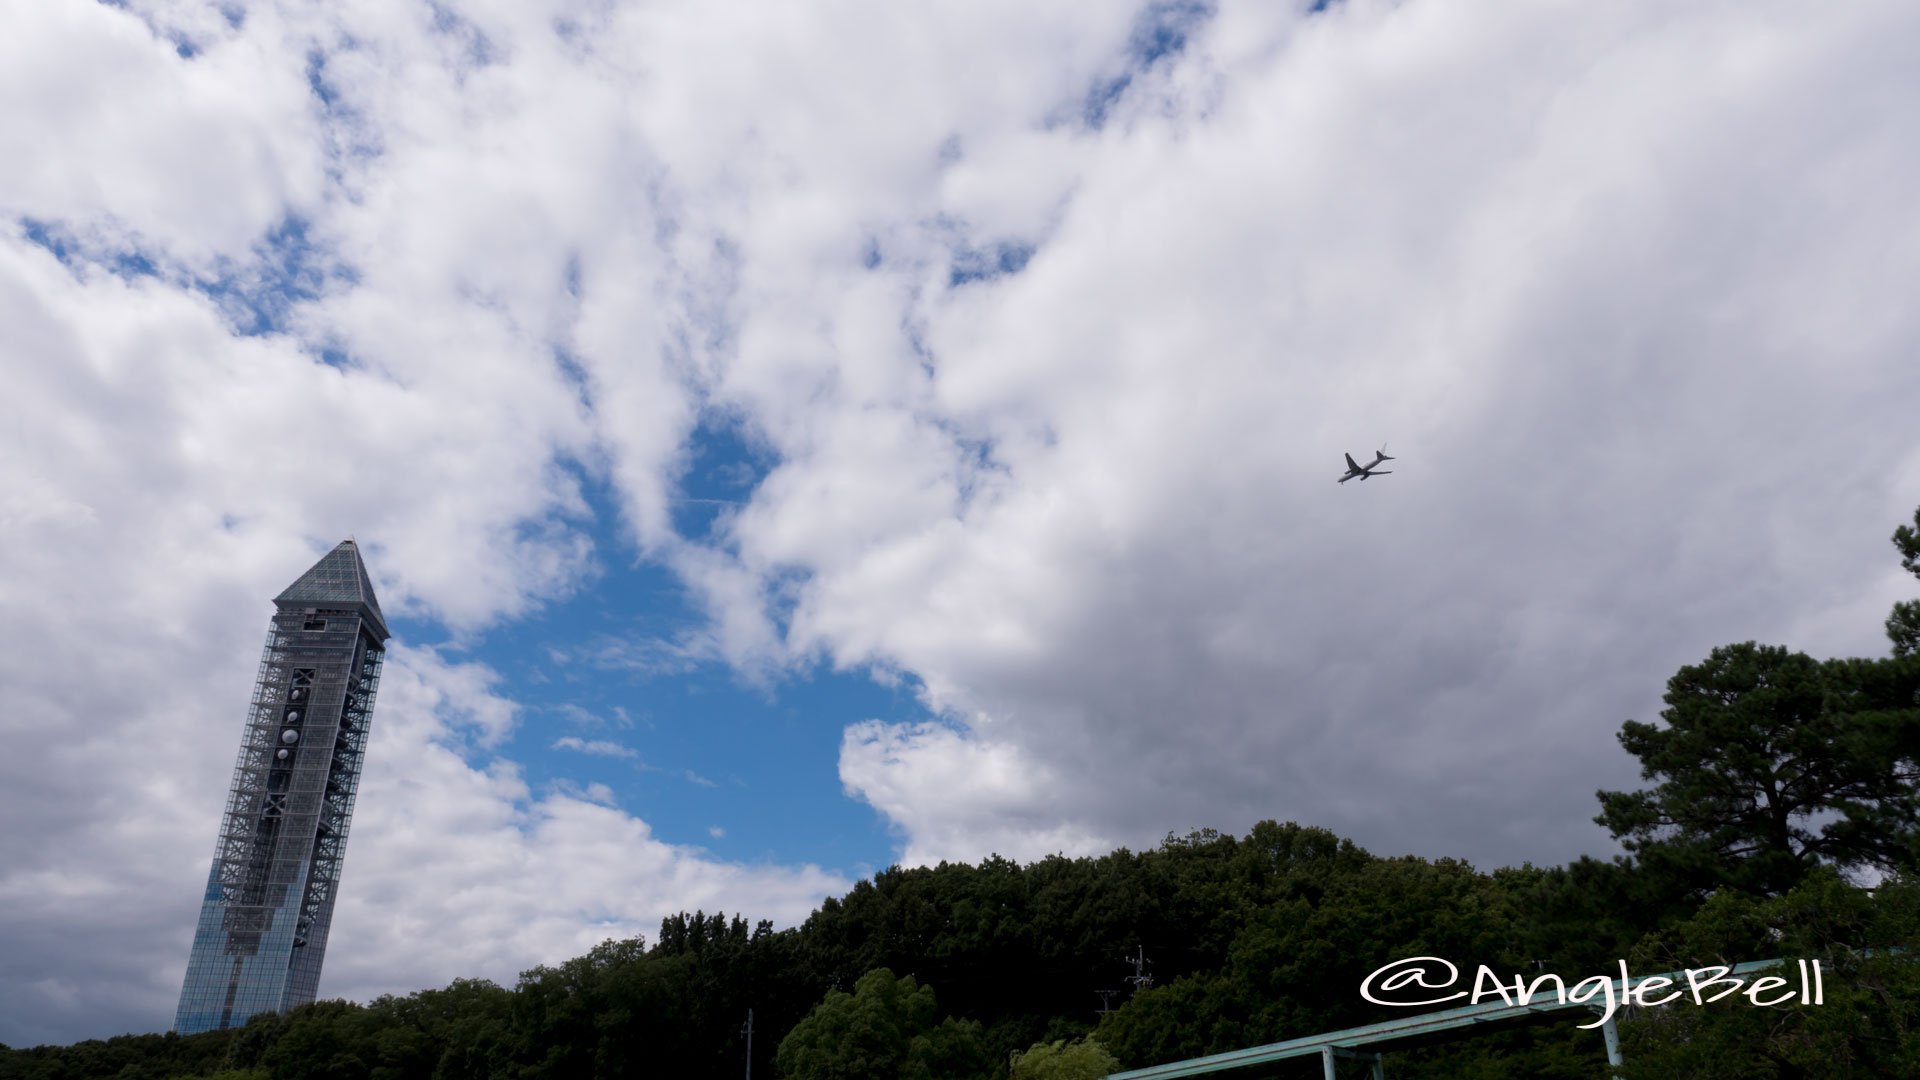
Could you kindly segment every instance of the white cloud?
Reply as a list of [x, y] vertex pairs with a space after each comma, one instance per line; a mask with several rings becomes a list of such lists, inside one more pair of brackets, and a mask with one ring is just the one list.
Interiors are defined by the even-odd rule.
[[[693, 671], [703, 663], [719, 659], [717, 650], [703, 635], [689, 632], [674, 640], [651, 637], [620, 637], [602, 634], [586, 645], [570, 651], [553, 649], [548, 651], [556, 664], [584, 663], [600, 669], [625, 671], [640, 678], [686, 674]], [[624, 713], [616, 708], [616, 714], [624, 718]]]
[[[607, 723], [601, 716], [576, 704], [564, 703], [551, 707], [551, 711], [563, 717], [569, 722], [581, 727], [597, 727]], [[556, 657], [556, 663], [564, 662]], [[550, 656], [555, 650], [549, 650]]]
[[865, 798], [897, 824], [906, 841], [901, 860], [908, 865], [931, 864], [955, 851], [975, 852], [969, 859], [996, 852], [1019, 852], [1032, 858], [1044, 853], [1106, 850], [1100, 835], [1070, 811], [1064, 814], [1049, 793], [1066, 784], [1059, 772], [1020, 753], [1017, 747], [989, 742], [937, 725], [891, 725], [869, 720], [848, 728], [841, 750], [840, 775], [850, 794]]
[[[959, 728], [856, 725], [842, 748], [841, 778], [900, 826], [909, 860], [1095, 850], [1195, 824], [1236, 828], [1265, 815], [1327, 823], [1385, 850], [1546, 861], [1607, 846], [1589, 820], [1594, 787], [1633, 785], [1633, 765], [1612, 742], [1621, 718], [1653, 713], [1664, 678], [1720, 642], [1822, 629], [1793, 643], [1816, 652], [1882, 651], [1876, 616], [1906, 585], [1882, 572], [1895, 475], [1856, 467], [1865, 445], [1902, 460], [1917, 390], [1908, 358], [1920, 329], [1901, 296], [1920, 278], [1912, 247], [1883, 240], [1911, 217], [1910, 175], [1920, 150], [1896, 103], [1914, 83], [1898, 45], [1920, 35], [1910, 11], [1886, 4], [1821, 15], [1786, 5], [1461, 10], [1358, 3], [1300, 25], [1230, 4], [1175, 64], [1140, 80], [1098, 137], [1057, 130], [1041, 138], [1074, 162], [1023, 185], [1022, 157], [969, 165], [1004, 170], [1000, 190], [1047, 233], [1023, 273], [948, 289], [938, 262], [877, 281], [841, 260], [753, 310], [721, 387], [764, 432], [783, 460], [731, 524], [736, 564], [703, 563], [699, 576], [730, 628], [786, 608], [779, 644], [736, 629], [728, 645], [912, 672]], [[1336, 488], [1338, 454], [1388, 440], [1399, 453], [1394, 478]], [[749, 229], [739, 245], [748, 268], [785, 238]], [[940, 220], [945, 189], [926, 198], [917, 221]]]
[[154, 34], [135, 14], [110, 4], [58, 4], [9, 13], [9, 33], [0, 36], [0, 95], [14, 105], [0, 121], [0, 159], [11, 163], [0, 179], [0, 203], [12, 217], [84, 221], [107, 238], [144, 241], [197, 269], [210, 269], [217, 256], [241, 254], [290, 211], [305, 211], [321, 201], [326, 162], [305, 79], [272, 39], [273, 11], [258, 11], [255, 33], [214, 43], [192, 63], [182, 62], [174, 43]]
[[583, 740], [577, 737], [561, 737], [552, 744], [552, 748], [572, 750], [592, 755], [613, 757], [638, 758], [638, 752], [622, 744], [607, 740]]

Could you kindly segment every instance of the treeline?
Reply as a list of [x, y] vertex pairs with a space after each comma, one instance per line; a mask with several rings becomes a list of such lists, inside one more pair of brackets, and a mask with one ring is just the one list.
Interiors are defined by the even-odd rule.
[[[1920, 891], [1904, 878], [1869, 895], [1821, 869], [1776, 898], [1722, 889], [1710, 901], [1617, 906], [1617, 897], [1641, 883], [1634, 864], [1598, 864], [1622, 879], [1591, 890], [1576, 888], [1566, 869], [1512, 868], [1485, 874], [1457, 861], [1375, 857], [1321, 829], [1262, 822], [1242, 838], [1201, 832], [1139, 854], [885, 871], [789, 931], [699, 913], [667, 919], [656, 942], [611, 941], [572, 961], [528, 971], [511, 990], [478, 980], [360, 1005], [334, 1001], [252, 1019], [243, 1029], [190, 1036], [148, 1035], [14, 1051], [0, 1058], [0, 1078], [258, 1077], [279, 1080], [453, 1080], [457, 1078], [740, 1077], [746, 1069], [745, 1019], [754, 1010], [753, 1074], [772, 1079], [782, 1041], [837, 988], [849, 1005], [862, 976], [881, 968], [932, 993], [939, 1012], [901, 1035], [901, 1047], [951, 1017], [969, 1025], [948, 1054], [980, 1069], [954, 1076], [1006, 1076], [1010, 1052], [1091, 1034], [1126, 1068], [1358, 1025], [1394, 1015], [1359, 998], [1358, 983], [1377, 966], [1411, 955], [1447, 956], [1469, 973], [1482, 962], [1507, 975], [1547, 968], [1576, 981], [1629, 957], [1636, 974], [1783, 955], [1827, 957], [1827, 1007], [1806, 1011], [1791, 1039], [1828, 1061], [1835, 1041], [1862, 1064], [1855, 1073], [1815, 1070], [1801, 1076], [1920, 1076], [1920, 980], [1896, 961], [1859, 961], [1857, 951], [1913, 944], [1920, 929]], [[1597, 1034], [1569, 1020], [1395, 1058], [1393, 1075], [1596, 1077], [1604, 1057]], [[1692, 1041], [1719, 1039], [1723, 1059], [1779, 1051], [1745, 1024], [1778, 1011], [1726, 1009], [1712, 1015], [1726, 1030], [1687, 1033]], [[1667, 1060], [1632, 1039], [1673, 1040], [1650, 1016], [1626, 1025], [1631, 1066]], [[1123, 956], [1144, 950], [1155, 985], [1135, 993]], [[820, 1067], [809, 1076], [899, 1076]], [[1098, 990], [1117, 991], [1104, 1018]]]
[[[1444, 956], [1469, 974], [1484, 964], [1507, 977], [1555, 972], [1571, 983], [1629, 962], [1636, 975], [1773, 957], [1822, 959], [1825, 1004], [1758, 1007], [1741, 1000], [1640, 1010], [1622, 1018], [1627, 1077], [1920, 1077], [1920, 697], [1920, 602], [1906, 602], [1888, 620], [1892, 656], [1824, 661], [1753, 643], [1724, 647], [1669, 681], [1662, 725], [1627, 723], [1619, 740], [1643, 764], [1644, 790], [1599, 793], [1599, 822], [1629, 850], [1625, 857], [1482, 872], [1458, 860], [1378, 857], [1323, 829], [1264, 821], [1242, 836], [1200, 831], [1142, 852], [885, 870], [788, 930], [703, 911], [667, 918], [655, 940], [608, 941], [580, 958], [526, 972], [511, 990], [478, 980], [369, 1003], [322, 1002], [221, 1033], [140, 1036], [0, 1052], [0, 1080], [209, 1077], [237, 1080], [429, 1080], [744, 1076], [749, 1064], [745, 1023], [753, 1012], [751, 1073], [766, 1080], [1070, 1080], [1408, 1015], [1365, 1002], [1357, 989], [1369, 971], [1406, 956]], [[1599, 1034], [1560, 1020], [1392, 1054], [1394, 1077], [1606, 1076]], [[1920, 577], [1920, 513], [1894, 536], [1907, 569]], [[1319, 1076], [1317, 1059], [1239, 1071], [1234, 1077]]]

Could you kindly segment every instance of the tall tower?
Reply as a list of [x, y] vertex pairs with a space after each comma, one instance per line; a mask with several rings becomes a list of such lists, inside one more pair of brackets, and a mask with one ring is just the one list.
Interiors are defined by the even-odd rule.
[[390, 636], [356, 545], [350, 539], [338, 545], [275, 599], [277, 611], [270, 624], [173, 1029], [182, 1034], [241, 1025], [255, 1013], [282, 1011], [315, 999], [386, 641]]

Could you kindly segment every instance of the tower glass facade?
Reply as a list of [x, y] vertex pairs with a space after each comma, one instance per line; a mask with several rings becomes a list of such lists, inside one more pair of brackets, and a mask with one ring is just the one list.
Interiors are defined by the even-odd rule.
[[174, 1025], [181, 1034], [242, 1025], [257, 1012], [278, 1012], [315, 1000], [388, 632], [358, 548], [351, 539], [338, 545], [275, 599], [277, 611], [269, 627]]

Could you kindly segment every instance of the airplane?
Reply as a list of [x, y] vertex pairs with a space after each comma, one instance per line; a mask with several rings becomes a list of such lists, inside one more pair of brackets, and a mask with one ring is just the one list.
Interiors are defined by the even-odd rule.
[[1377, 470], [1377, 466], [1386, 461], [1396, 460], [1396, 458], [1384, 454], [1385, 444], [1380, 448], [1374, 460], [1364, 467], [1357, 464], [1349, 453], [1344, 455], [1349, 471], [1336, 482], [1344, 484], [1348, 480], [1358, 478], [1363, 480], [1371, 476], [1391, 474], [1391, 470]]

